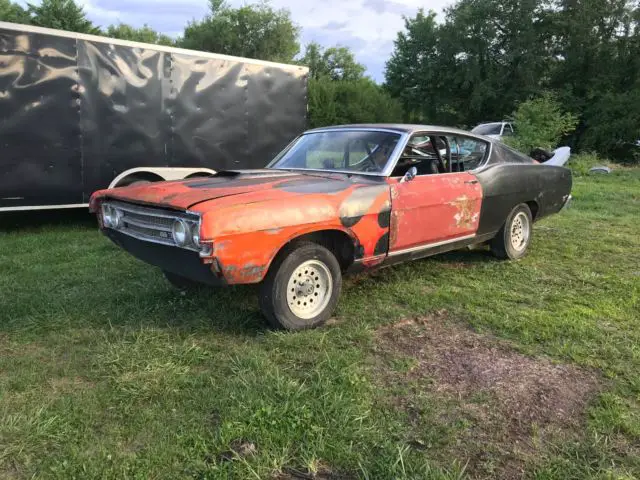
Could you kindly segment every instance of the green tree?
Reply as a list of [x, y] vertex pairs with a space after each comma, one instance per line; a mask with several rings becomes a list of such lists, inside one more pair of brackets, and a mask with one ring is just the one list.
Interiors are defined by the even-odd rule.
[[[616, 154], [609, 150], [618, 143], [633, 142], [637, 139], [637, 129], [629, 128], [624, 120], [615, 116], [620, 115], [629, 118], [637, 118], [640, 112], [634, 92], [639, 88], [640, 62], [640, 52], [639, 11], [637, 3], [626, 0], [557, 0], [554, 5], [556, 9], [553, 26], [554, 49], [557, 63], [549, 82], [566, 108], [579, 114], [580, 123], [572, 139], [573, 145], [579, 148], [597, 148], [600, 153], [608, 156]], [[612, 132], [613, 121], [618, 129]], [[627, 102], [626, 109], [619, 108]]]
[[0, 0], [0, 21], [10, 22], [15, 23], [26, 24], [30, 23], [30, 18], [27, 11], [19, 5], [8, 0]]
[[306, 47], [305, 54], [299, 61], [300, 64], [308, 66], [310, 70], [310, 77], [316, 79], [326, 77], [336, 81], [341, 80], [354, 81], [363, 78], [365, 70], [364, 66], [356, 61], [354, 56], [349, 48], [336, 46], [325, 49], [316, 42], [311, 42]]
[[185, 29], [184, 36], [179, 43], [181, 47], [198, 50], [279, 62], [292, 62], [299, 51], [299, 28], [293, 23], [288, 10], [275, 10], [266, 2], [248, 5], [238, 8], [232, 8], [221, 0], [210, 0], [211, 13], [202, 20], [191, 22]]
[[100, 34], [100, 29], [92, 24], [92, 23], [87, 17], [82, 7], [77, 5], [74, 0], [43, 0], [39, 5], [29, 4], [28, 11], [31, 17], [31, 22], [33, 25], [75, 32], [81, 33]]
[[516, 126], [516, 136], [507, 139], [509, 144], [527, 154], [534, 148], [552, 149], [556, 147], [561, 138], [574, 130], [578, 122], [578, 118], [574, 115], [563, 111], [562, 106], [552, 94], [546, 93], [541, 96], [521, 103], [513, 115], [513, 120]]
[[627, 91], [606, 93], [587, 107], [583, 116], [583, 126], [584, 130], [580, 143], [581, 149], [598, 151], [610, 158], [617, 159], [626, 162], [640, 162], [640, 146], [636, 143], [640, 137], [640, 85]]
[[485, 120], [498, 120], [511, 111], [516, 103], [540, 91], [540, 81], [550, 60], [546, 42], [548, 27], [547, 11], [542, 0], [462, 0], [447, 9], [444, 24], [437, 24], [434, 12], [425, 13], [421, 9], [415, 17], [405, 19], [405, 30], [398, 34], [393, 55], [387, 64], [386, 83], [393, 95], [402, 99], [405, 109], [417, 120], [438, 123], [469, 125]]
[[171, 37], [157, 32], [147, 25], [146, 24], [140, 28], [136, 28], [124, 23], [120, 23], [117, 25], [110, 25], [105, 33], [108, 37], [145, 43], [171, 46], [175, 45], [175, 41]]
[[311, 127], [315, 127], [339, 124], [362, 123], [398, 122], [402, 121], [402, 106], [398, 101], [392, 98], [384, 89], [369, 78], [362, 78], [352, 81], [335, 81], [326, 76], [316, 79], [310, 79], [308, 87], [309, 91], [309, 123]]
[[441, 71], [438, 66], [442, 62], [442, 58], [438, 55], [439, 45], [439, 28], [436, 22], [436, 14], [432, 11], [426, 13], [420, 8], [415, 18], [405, 18], [405, 31], [398, 32], [394, 52], [386, 64], [385, 78], [388, 91], [402, 102], [407, 121], [424, 122], [435, 121], [446, 102], [443, 96], [444, 91], [439, 86], [439, 75]]

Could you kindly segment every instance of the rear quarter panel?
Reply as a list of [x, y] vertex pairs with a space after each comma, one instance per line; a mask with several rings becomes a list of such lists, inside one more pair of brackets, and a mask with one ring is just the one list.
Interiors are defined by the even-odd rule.
[[480, 216], [478, 235], [497, 232], [501, 227], [511, 210], [520, 203], [535, 202], [538, 210], [536, 220], [560, 210], [566, 198], [570, 193], [572, 185], [571, 171], [563, 167], [549, 166], [537, 164], [493, 164], [475, 173], [482, 187], [484, 196]]

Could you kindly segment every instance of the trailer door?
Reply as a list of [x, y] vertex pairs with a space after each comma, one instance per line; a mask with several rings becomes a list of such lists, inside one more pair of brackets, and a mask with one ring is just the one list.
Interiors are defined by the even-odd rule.
[[37, 33], [31, 33], [0, 29], [0, 209], [27, 206], [82, 204], [82, 162], [79, 120], [79, 102], [76, 61], [77, 55], [75, 39]]

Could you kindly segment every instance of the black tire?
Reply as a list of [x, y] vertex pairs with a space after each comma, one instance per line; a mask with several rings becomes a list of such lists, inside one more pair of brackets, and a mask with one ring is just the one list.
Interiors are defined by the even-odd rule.
[[[490, 243], [492, 253], [498, 258], [503, 259], [516, 260], [526, 255], [529, 246], [531, 242], [533, 222], [531, 211], [527, 204], [518, 204], [511, 212], [502, 227], [496, 236]], [[516, 247], [517, 243], [521, 246]], [[522, 231], [526, 229], [526, 233]]]
[[[259, 299], [262, 312], [273, 328], [291, 330], [300, 330], [318, 327], [326, 322], [332, 315], [339, 299], [342, 283], [341, 267], [334, 254], [326, 248], [311, 242], [300, 242], [292, 245], [281, 252], [274, 261], [260, 287]], [[310, 317], [299, 316], [294, 310], [307, 308], [307, 299], [310, 311], [303, 314], [314, 315]], [[299, 267], [302, 281], [296, 283], [299, 279], [293, 275]], [[306, 274], [305, 268], [309, 268], [309, 275]], [[322, 302], [312, 305], [314, 300]], [[290, 300], [293, 306], [288, 305]], [[320, 283], [316, 284], [320, 277]], [[291, 296], [287, 296], [291, 290]], [[296, 298], [296, 294], [301, 296]]]
[[176, 274], [167, 271], [163, 271], [164, 276], [169, 282], [173, 286], [179, 290], [183, 291], [196, 290], [203, 288], [203, 284], [194, 281]]

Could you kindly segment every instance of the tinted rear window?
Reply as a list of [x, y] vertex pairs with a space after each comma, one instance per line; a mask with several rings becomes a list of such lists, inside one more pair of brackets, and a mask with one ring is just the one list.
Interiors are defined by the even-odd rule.
[[502, 127], [502, 123], [489, 123], [487, 124], [482, 124], [477, 126], [470, 132], [481, 135], [500, 135]]

